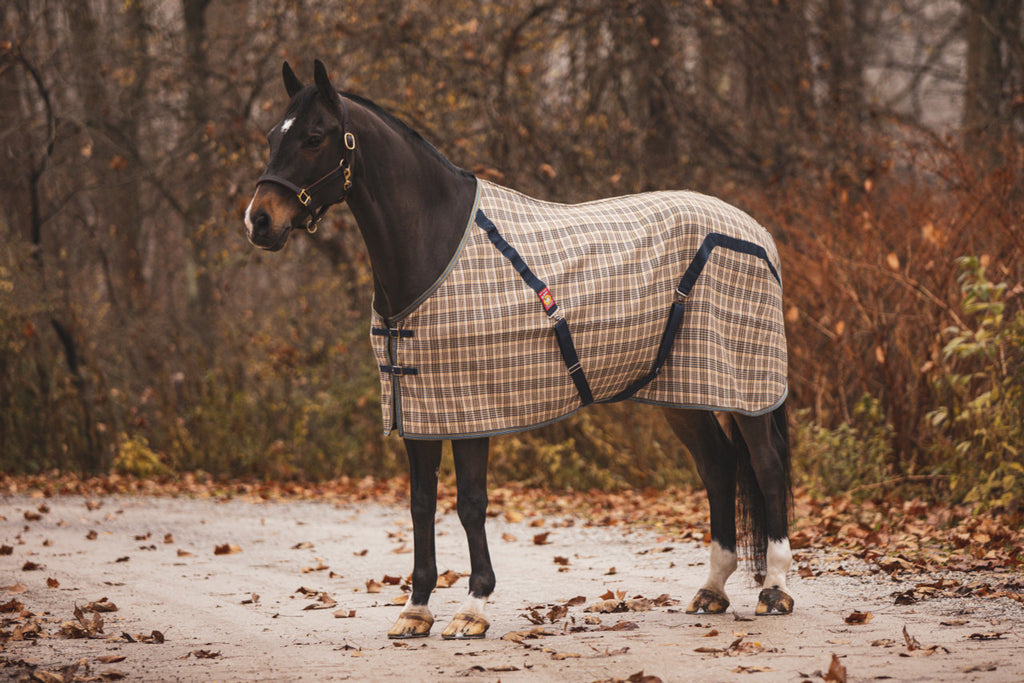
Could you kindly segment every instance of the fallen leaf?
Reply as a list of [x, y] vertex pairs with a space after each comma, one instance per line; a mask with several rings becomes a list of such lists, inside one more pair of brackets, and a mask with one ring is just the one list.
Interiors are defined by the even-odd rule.
[[31, 561], [26, 561], [21, 569], [24, 571], [35, 571], [43, 569], [43, 566]]
[[351, 618], [355, 617], [356, 613], [356, 609], [349, 609], [343, 608], [335, 611], [332, 615], [336, 618]]
[[17, 600], [12, 598], [11, 600], [6, 603], [0, 604], [0, 613], [7, 613], [20, 612], [24, 609], [24, 605]]
[[576, 596], [576, 597], [569, 599], [565, 604], [570, 607], [582, 605], [586, 603], [586, 598], [583, 596]]
[[390, 605], [405, 605], [409, 598], [408, 594], [403, 593], [398, 595], [391, 599], [388, 603]]
[[193, 555], [191, 552], [179, 548], [177, 551], [177, 556], [180, 557], [189, 557]]
[[544, 545], [549, 544], [548, 538], [551, 532], [544, 532], [539, 534], [534, 535], [533, 540], [534, 545]]
[[861, 612], [856, 610], [844, 618], [845, 623], [855, 625], [868, 624], [873, 618], [873, 614], [869, 612]]
[[306, 541], [308, 542], [301, 542], [291, 547], [291, 549], [296, 550], [306, 549], [310, 549], [314, 547], [313, 543]]
[[840, 662], [839, 658], [833, 653], [828, 671], [824, 678], [825, 681], [829, 681], [837, 683], [847, 683], [847, 675], [846, 668]]
[[54, 588], [58, 588], [60, 585], [59, 581], [55, 578], [50, 577], [46, 579], [47, 587], [52, 589]]
[[383, 589], [383, 585], [376, 581], [371, 579], [366, 581], [366, 592], [372, 594], [381, 593]]
[[989, 633], [973, 633], [967, 638], [974, 640], [997, 640], [1005, 638], [1005, 632], [991, 632]]
[[508, 542], [513, 542], [517, 541], [517, 537], [509, 533], [504, 532], [501, 537], [503, 541]]
[[220, 545], [215, 546], [214, 553], [216, 555], [227, 555], [241, 553], [242, 551], [241, 547], [235, 544], [225, 543]]
[[119, 610], [115, 603], [109, 601], [105, 596], [99, 600], [91, 602], [86, 605], [85, 610], [97, 613], [115, 612]]
[[98, 532], [95, 530], [90, 530], [86, 535], [86, 539], [89, 540], [96, 540], [98, 537]]
[[213, 651], [201, 649], [199, 650], [195, 650], [189, 653], [190, 655], [195, 657], [198, 659], [213, 659], [221, 657], [221, 652], [217, 651]]
[[97, 657], [96, 661], [106, 664], [115, 663], [125, 661], [126, 656], [122, 655], [102, 655], [104, 656]]
[[452, 570], [448, 570], [438, 576], [436, 586], [439, 588], [448, 588], [455, 584], [460, 577], [460, 575]]

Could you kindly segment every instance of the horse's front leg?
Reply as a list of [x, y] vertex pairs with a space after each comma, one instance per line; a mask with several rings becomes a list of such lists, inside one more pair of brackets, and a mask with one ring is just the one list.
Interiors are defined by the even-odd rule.
[[436, 586], [437, 578], [434, 526], [437, 498], [438, 471], [441, 459], [442, 441], [421, 441], [405, 439], [405, 443], [410, 469], [410, 508], [413, 524], [414, 550], [414, 567], [412, 575], [412, 593], [398, 619], [388, 633], [388, 638], [399, 639], [427, 637], [435, 620], [427, 605], [431, 593]]
[[487, 437], [453, 441], [453, 454], [457, 480], [457, 511], [467, 537], [471, 566], [468, 597], [442, 633], [444, 639], [483, 638], [490, 624], [485, 615], [486, 603], [495, 586], [495, 578], [490, 559], [485, 529], [486, 511], [488, 503], [487, 486], [487, 471], [489, 442]]

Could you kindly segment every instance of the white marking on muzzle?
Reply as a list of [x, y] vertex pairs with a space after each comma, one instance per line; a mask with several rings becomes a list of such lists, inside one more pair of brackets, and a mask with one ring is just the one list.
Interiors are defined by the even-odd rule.
[[255, 200], [255, 193], [252, 199], [245, 212], [245, 223], [246, 233], [247, 239], [252, 240], [253, 232], [253, 227], [251, 219], [251, 211], [253, 204]]

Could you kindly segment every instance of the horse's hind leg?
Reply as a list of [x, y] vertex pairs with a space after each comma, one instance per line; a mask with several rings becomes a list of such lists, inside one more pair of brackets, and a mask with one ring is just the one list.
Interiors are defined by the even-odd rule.
[[665, 409], [671, 427], [690, 453], [706, 489], [710, 507], [711, 544], [709, 573], [706, 582], [686, 608], [687, 613], [723, 613], [730, 606], [724, 584], [737, 567], [735, 502], [736, 486], [736, 456], [733, 448], [712, 413], [705, 411]]
[[750, 454], [751, 467], [763, 499], [764, 529], [767, 536], [767, 546], [765, 555], [765, 577], [756, 610], [757, 615], [791, 614], [793, 607], [793, 601], [786, 583], [786, 577], [792, 558], [788, 535], [788, 522], [790, 498], [790, 481], [788, 440], [785, 409], [781, 407], [773, 413], [754, 417], [733, 414], [733, 417]]
[[487, 488], [488, 438], [453, 441], [453, 454], [457, 480], [457, 511], [468, 541], [471, 566], [471, 575], [469, 581], [469, 596], [442, 633], [444, 639], [482, 638], [490, 626], [484, 612], [486, 603], [495, 586], [495, 578], [490, 559], [485, 529], [486, 513], [488, 501]]
[[412, 593], [398, 619], [388, 633], [388, 637], [394, 639], [428, 637], [434, 618], [427, 605], [431, 593], [437, 585], [434, 526], [437, 498], [438, 469], [440, 464], [442, 449], [442, 441], [419, 441], [406, 439], [405, 443], [410, 469], [410, 508], [413, 524], [414, 548], [414, 567], [412, 577]]

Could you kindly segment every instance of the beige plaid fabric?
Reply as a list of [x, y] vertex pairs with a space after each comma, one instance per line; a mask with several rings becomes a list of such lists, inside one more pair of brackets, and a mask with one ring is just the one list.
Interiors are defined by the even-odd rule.
[[[414, 375], [381, 371], [383, 430], [414, 438], [453, 438], [519, 431], [562, 419], [580, 409], [581, 401], [561, 356], [551, 322], [538, 297], [473, 220], [479, 207], [549, 289], [567, 321], [596, 401], [612, 397], [651, 369], [668, 317], [676, 288], [708, 233], [717, 233], [761, 245], [779, 274], [779, 256], [769, 233], [747, 214], [717, 199], [691, 192], [655, 192], [572, 205], [543, 202], [482, 180], [464, 241], [445, 275], [415, 306], [386, 323], [374, 311], [372, 327], [399, 330], [370, 336], [379, 365], [416, 370]], [[658, 376], [632, 399], [649, 403], [760, 414], [776, 408], [787, 395], [787, 355], [782, 309], [782, 289], [763, 259], [718, 246], [714, 249], [686, 301], [686, 311], [670, 356]]]

